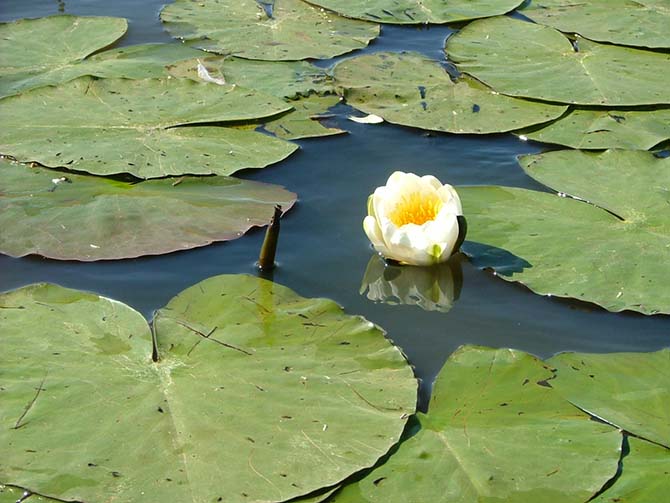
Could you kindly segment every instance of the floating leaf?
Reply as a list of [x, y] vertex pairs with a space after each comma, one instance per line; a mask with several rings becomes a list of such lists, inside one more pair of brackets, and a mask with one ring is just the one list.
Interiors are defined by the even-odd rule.
[[348, 17], [389, 24], [448, 23], [460, 22], [485, 17], [501, 15], [513, 10], [523, 2], [517, 0], [456, 0], [452, 1], [438, 0], [395, 0], [391, 2], [387, 0], [376, 0], [362, 2], [358, 0], [307, 0], [312, 4], [320, 6]]
[[28, 493], [22, 489], [14, 487], [5, 486], [0, 484], [0, 503], [18, 503], [16, 502], [25, 503], [55, 503], [58, 501], [52, 499], [33, 494]]
[[556, 119], [566, 111], [567, 107], [532, 102], [500, 95], [472, 79], [464, 77], [454, 83], [441, 65], [437, 62], [415, 53], [376, 53], [344, 60], [336, 66], [334, 72], [337, 84], [344, 89], [343, 94], [349, 104], [367, 113], [378, 115], [390, 122], [425, 129], [455, 133], [491, 133], [508, 131]]
[[0, 236], [0, 252], [16, 257], [34, 254], [56, 259], [90, 261], [162, 254], [206, 245], [216, 241], [236, 239], [252, 227], [268, 225], [274, 213], [274, 206], [279, 203], [286, 212], [294, 204], [296, 195], [278, 186], [226, 177], [186, 177], [176, 180], [155, 180], [134, 184], [97, 177], [67, 174], [40, 168], [30, 168], [0, 160], [0, 226], [3, 230]]
[[559, 354], [546, 362], [557, 368], [557, 378], [553, 384], [555, 388], [573, 404], [589, 413], [630, 433], [670, 448], [670, 350], [665, 349], [654, 353], [630, 353], [596, 354], [568, 353]]
[[0, 152], [22, 161], [33, 161], [51, 167], [65, 166], [71, 169], [102, 175], [129, 173], [140, 178], [151, 178], [185, 174], [212, 174], [227, 175], [244, 168], [260, 168], [284, 159], [296, 150], [297, 146], [262, 134], [219, 127], [172, 127], [179, 125], [223, 121], [251, 120], [275, 115], [292, 108], [279, 99], [237, 86], [219, 86], [182, 79], [148, 79], [144, 80], [110, 79], [97, 80], [89, 77], [82, 77], [57, 87], [36, 89], [18, 96], [5, 98], [1, 103], [4, 127], [0, 131]]
[[339, 101], [339, 96], [318, 96], [314, 95], [309, 97], [296, 100], [290, 102], [293, 106], [295, 110], [286, 115], [265, 124], [264, 129], [285, 140], [293, 140], [328, 136], [347, 133], [343, 129], [335, 128], [325, 127], [319, 120], [324, 117], [330, 107], [335, 106]]
[[575, 298], [597, 304], [611, 311], [632, 310], [647, 314], [670, 313], [670, 270], [665, 266], [670, 245], [670, 206], [667, 201], [670, 190], [670, 158], [662, 159], [643, 151], [608, 151], [598, 154], [571, 150], [521, 157], [521, 164], [527, 173], [545, 185], [585, 201], [529, 190], [501, 187], [463, 187], [462, 199], [469, 224], [468, 240], [486, 245], [467, 244], [466, 251], [478, 267], [494, 269], [501, 278], [522, 283], [538, 294]]
[[3, 453], [3, 481], [62, 499], [82, 501], [135, 501], [143, 491], [153, 501], [208, 502], [221, 498], [227, 502], [279, 502], [335, 484], [356, 471], [374, 464], [397, 440], [416, 401], [416, 381], [401, 352], [384, 338], [381, 330], [360, 317], [346, 316], [334, 302], [323, 299], [306, 299], [277, 284], [249, 276], [215, 276], [184, 291], [157, 313], [154, 325], [158, 362], [152, 362], [151, 331], [143, 317], [124, 304], [91, 294], [51, 285], [29, 286], [0, 296], [0, 323], [3, 328], [3, 406], [0, 410], [0, 447]]
[[572, 111], [564, 117], [548, 125], [532, 131], [523, 132], [524, 136], [532, 140], [563, 145], [579, 149], [603, 149], [614, 148], [634, 150], [638, 149], [647, 150], [670, 138], [670, 109], [661, 109], [645, 111], [611, 110], [588, 110], [578, 109]]
[[282, 0], [273, 6], [271, 18], [256, 0], [204, 0], [197, 2], [178, 0], [163, 9], [160, 16], [171, 35], [189, 41], [195, 46], [208, 51], [239, 56], [250, 59], [271, 60], [298, 60], [310, 58], [327, 59], [364, 47], [379, 34], [379, 25], [344, 18], [309, 5], [299, 0]]
[[401, 444], [388, 460], [351, 488], [347, 487], [331, 500], [335, 502], [450, 502], [520, 502], [545, 501], [554, 503], [587, 501], [616, 473], [621, 447], [621, 435], [616, 429], [593, 421], [560, 396], [552, 387], [553, 372], [535, 357], [516, 350], [463, 347], [452, 354], [438, 376], [427, 416], [419, 415], [422, 430]]
[[667, 30], [670, 25], [670, 6], [667, 0], [612, 0], [589, 2], [574, 2], [574, 0], [533, 0], [523, 7], [522, 14], [538, 23], [551, 26], [564, 32], [576, 33], [593, 40], [618, 44], [654, 48], [670, 48], [670, 37]]
[[449, 59], [456, 63], [459, 70], [469, 74], [500, 92], [508, 95], [574, 104], [619, 106], [670, 103], [670, 89], [666, 77], [670, 72], [670, 54], [601, 44], [578, 38], [573, 45], [567, 37], [552, 28], [507, 17], [499, 17], [473, 22], [447, 40], [446, 49]]

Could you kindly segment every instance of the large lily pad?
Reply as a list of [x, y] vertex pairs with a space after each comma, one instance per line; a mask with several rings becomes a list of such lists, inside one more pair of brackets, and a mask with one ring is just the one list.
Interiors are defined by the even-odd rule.
[[463, 187], [461, 197], [469, 223], [469, 240], [487, 245], [478, 247], [467, 243], [465, 249], [478, 267], [494, 269], [501, 278], [522, 283], [538, 294], [574, 298], [598, 304], [611, 311], [632, 310], [647, 314], [670, 313], [670, 270], [665, 266], [670, 245], [670, 206], [667, 201], [670, 190], [670, 158], [663, 159], [642, 151], [608, 151], [599, 154], [567, 150], [521, 157], [521, 164], [530, 176], [558, 191], [586, 201], [529, 190], [500, 187]]
[[52, 285], [33, 285], [1, 296], [3, 406], [0, 410], [1, 480], [52, 496], [76, 501], [137, 500], [192, 502], [279, 502], [334, 484], [354, 472], [371, 465], [396, 442], [416, 401], [416, 381], [401, 352], [383, 337], [382, 331], [360, 317], [347, 316], [332, 300], [302, 298], [286, 288], [258, 278], [246, 276], [218, 276], [188, 288], [157, 313], [154, 325], [158, 361], [152, 361], [151, 333], [146, 321], [128, 306], [105, 298]]
[[637, 150], [646, 150], [651, 148], [670, 137], [670, 109], [663, 109], [643, 111], [615, 110], [598, 110], [578, 109], [572, 111], [564, 117], [544, 127], [523, 133], [527, 138], [538, 141], [557, 144], [579, 149], [608, 149], [613, 148]]
[[653, 353], [630, 353], [596, 354], [566, 353], [558, 355], [546, 362], [557, 368], [557, 377], [553, 386], [574, 404], [587, 412], [631, 433], [670, 448], [670, 355], [670, 350], [663, 350]]
[[473, 76], [500, 92], [508, 95], [574, 104], [619, 106], [670, 103], [670, 90], [666, 77], [670, 72], [670, 54], [602, 44], [578, 38], [574, 46], [564, 35], [552, 28], [507, 17], [498, 17], [473, 22], [447, 40], [446, 49], [449, 58], [456, 63], [460, 70]]
[[280, 118], [270, 121], [264, 125], [264, 129], [285, 140], [293, 140], [345, 134], [347, 131], [334, 127], [329, 127], [321, 123], [319, 119], [328, 118], [328, 109], [338, 104], [339, 96], [312, 96], [289, 102], [295, 107], [292, 112]]
[[331, 500], [339, 503], [380, 502], [518, 502], [545, 501], [554, 503], [587, 501], [616, 473], [622, 438], [616, 429], [593, 421], [560, 396], [549, 382], [553, 376], [551, 370], [535, 357], [516, 350], [463, 347], [451, 356], [438, 376], [427, 416], [419, 414], [421, 429], [416, 435], [403, 442], [384, 464], [375, 469], [356, 485], [347, 487]]
[[390, 122], [420, 128], [453, 133], [489, 133], [509, 131], [535, 124], [547, 122], [560, 116], [566, 111], [566, 107], [528, 101], [501, 95], [470, 78], [462, 77], [455, 84], [444, 69], [438, 62], [414, 53], [375, 53], [345, 60], [337, 65], [334, 70], [337, 85], [343, 88], [343, 94], [349, 104], [367, 113], [378, 115]]
[[379, 34], [379, 25], [344, 18], [297, 0], [282, 0], [278, 2], [257, 2], [253, 0], [204, 0], [197, 2], [186, 0], [178, 0], [163, 9], [160, 16], [168, 31], [175, 37], [187, 40], [197, 47], [208, 51], [239, 56], [250, 59], [271, 60], [298, 60], [310, 58], [326, 59], [364, 47]]
[[605, 0], [586, 2], [576, 2], [572, 0], [532, 0], [520, 12], [538, 23], [548, 25], [564, 32], [578, 33], [587, 38], [599, 41], [625, 45], [658, 48], [670, 48], [670, 37], [668, 31], [670, 24], [670, 5], [667, 0]]
[[132, 80], [82, 77], [57, 87], [41, 88], [1, 100], [3, 127], [0, 131], [0, 152], [22, 161], [34, 161], [49, 167], [62, 166], [99, 175], [129, 173], [140, 178], [151, 178], [185, 174], [212, 174], [227, 175], [244, 168], [259, 168], [282, 160], [296, 150], [297, 146], [259, 133], [219, 127], [172, 127], [178, 125], [225, 121], [251, 120], [275, 115], [290, 110], [290, 105], [277, 98], [237, 86], [218, 86], [175, 78]]
[[396, 0], [392, 1], [386, 0], [361, 1], [357, 0], [307, 0], [311, 3], [328, 9], [344, 16], [371, 21], [391, 24], [446, 23], [460, 22], [480, 18], [501, 15], [513, 10], [523, 2], [516, 0]]
[[160, 254], [207, 245], [215, 241], [235, 239], [254, 226], [268, 225], [274, 213], [274, 206], [279, 203], [286, 212], [293, 204], [297, 196], [279, 186], [224, 177], [185, 177], [179, 180], [155, 180], [134, 184], [97, 177], [67, 174], [61, 182], [62, 173], [41, 168], [30, 168], [0, 160], [0, 228], [0, 252], [16, 257], [34, 254], [56, 259], [88, 261], [125, 258]]

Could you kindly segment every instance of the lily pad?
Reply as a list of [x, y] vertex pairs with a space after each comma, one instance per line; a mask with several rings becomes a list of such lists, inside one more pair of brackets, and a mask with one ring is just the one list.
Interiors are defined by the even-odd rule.
[[632, 434], [660, 444], [670, 449], [670, 394], [670, 349], [651, 353], [630, 353], [596, 354], [566, 353], [557, 355], [546, 362], [557, 368], [557, 378], [552, 383], [555, 388], [572, 403], [591, 414]]
[[427, 416], [420, 413], [421, 430], [401, 444], [385, 463], [376, 468], [354, 486], [347, 487], [331, 500], [340, 503], [368, 501], [377, 502], [511, 502], [550, 501], [554, 503], [587, 501], [616, 473], [622, 438], [617, 429], [593, 421], [560, 396], [549, 382], [553, 376], [551, 370], [537, 358], [517, 350], [462, 347], [451, 356], [438, 376]]
[[469, 232], [465, 250], [476, 266], [494, 269], [504, 280], [521, 282], [538, 294], [574, 298], [597, 304], [611, 311], [634, 310], [645, 314], [670, 313], [670, 270], [664, 266], [670, 246], [670, 207], [667, 202], [670, 189], [670, 158], [663, 159], [642, 151], [608, 151], [598, 154], [571, 150], [521, 157], [521, 164], [529, 175], [551, 188], [574, 197], [559, 197], [555, 194], [505, 187], [464, 187], [459, 189], [469, 224]]
[[329, 136], [348, 133], [347, 131], [337, 128], [328, 127], [321, 123], [320, 119], [328, 117], [328, 109], [338, 104], [339, 96], [318, 96], [314, 95], [309, 97], [291, 101], [294, 111], [265, 124], [264, 129], [285, 140], [293, 140]]
[[142, 316], [124, 304], [92, 294], [50, 285], [33, 285], [0, 296], [0, 322], [3, 327], [3, 406], [0, 410], [3, 480], [60, 499], [83, 501], [134, 501], [144, 492], [153, 501], [176, 501], [279, 502], [335, 484], [356, 471], [374, 464], [397, 440], [416, 401], [416, 381], [401, 352], [384, 338], [381, 330], [360, 317], [346, 316], [334, 302], [323, 299], [306, 299], [277, 284], [249, 276], [215, 276], [184, 291], [157, 313], [154, 323], [156, 361], [152, 361], [151, 331]]
[[449, 59], [457, 64], [459, 70], [469, 74], [500, 92], [507, 95], [573, 104], [621, 106], [670, 103], [670, 89], [666, 77], [670, 72], [670, 54], [602, 44], [579, 38], [573, 43], [556, 29], [507, 17], [498, 17], [473, 22], [448, 39], [446, 49]]
[[258, 2], [254, 0], [204, 0], [197, 2], [186, 0], [178, 0], [162, 9], [160, 16], [171, 36], [185, 40], [197, 47], [208, 51], [239, 56], [250, 59], [277, 60], [327, 59], [364, 47], [379, 34], [379, 26], [372, 23], [347, 19], [307, 4], [299, 0], [282, 0], [278, 2]]
[[274, 213], [274, 206], [279, 203], [285, 211], [291, 208], [297, 196], [279, 186], [225, 177], [186, 177], [176, 180], [155, 180], [134, 184], [104, 178], [70, 174], [39, 168], [30, 168], [0, 160], [0, 226], [3, 230], [0, 236], [0, 252], [17, 257], [34, 254], [56, 259], [89, 261], [116, 259], [160, 254], [207, 245], [213, 242], [235, 239], [254, 226], [268, 225]]
[[643, 111], [615, 110], [596, 110], [578, 109], [572, 111], [564, 117], [546, 126], [523, 133], [528, 139], [567, 146], [579, 149], [607, 149], [614, 148], [634, 150], [638, 149], [645, 150], [650, 149], [665, 140], [670, 138], [670, 109], [662, 109]]
[[337, 85], [341, 87], [347, 103], [367, 113], [377, 115], [392, 123], [425, 129], [455, 133], [492, 133], [509, 131], [556, 119], [566, 111], [566, 107], [522, 100], [501, 95], [470, 78], [462, 77], [455, 84], [444, 69], [438, 62], [415, 53], [377, 53], [348, 59], [336, 65], [334, 72]]
[[667, 0], [610, 0], [590, 2], [575, 2], [571, 0], [532, 0], [519, 12], [538, 23], [551, 26], [563, 32], [578, 33], [584, 37], [598, 41], [624, 45], [657, 48], [670, 48], [670, 37], [667, 30], [670, 25], [670, 5]]
[[219, 127], [173, 127], [179, 125], [226, 121], [242, 121], [274, 116], [292, 108], [280, 99], [237, 86], [217, 86], [174, 78], [136, 80], [81, 77], [57, 87], [41, 88], [2, 100], [3, 127], [0, 131], [0, 152], [22, 161], [33, 161], [49, 167], [64, 167], [99, 175], [129, 173], [142, 179], [187, 174], [212, 174], [227, 175], [244, 168], [260, 168], [284, 159], [296, 150], [298, 146], [258, 133]]
[[312, 4], [320, 6], [347, 17], [383, 23], [398, 24], [434, 23], [438, 24], [460, 22], [480, 18], [501, 15], [513, 10], [523, 2], [516, 0], [396, 0], [392, 1], [384, 0], [376, 0], [363, 2], [355, 0], [307, 0]]
[[56, 500], [38, 495], [28, 493], [24, 490], [19, 488], [6, 486], [0, 484], [0, 503], [18, 503], [16, 502], [25, 503], [55, 503], [59, 500]]

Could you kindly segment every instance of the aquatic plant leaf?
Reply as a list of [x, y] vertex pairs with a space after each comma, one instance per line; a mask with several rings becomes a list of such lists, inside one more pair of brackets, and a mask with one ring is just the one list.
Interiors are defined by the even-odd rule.
[[343, 89], [342, 93], [348, 104], [364, 112], [380, 116], [389, 122], [425, 129], [455, 133], [491, 133], [508, 131], [550, 121], [559, 117], [566, 111], [567, 107], [528, 101], [501, 95], [472, 79], [465, 76], [454, 83], [441, 65], [437, 62], [415, 53], [377, 53], [344, 60], [335, 66], [334, 73], [337, 85]]
[[160, 16], [170, 34], [206, 51], [239, 56], [249, 59], [276, 60], [328, 59], [364, 47], [379, 34], [379, 25], [344, 18], [297, 0], [281, 0], [269, 11], [262, 8], [262, 3], [255, 0], [204, 0], [197, 2], [178, 0], [163, 9]]
[[670, 4], [665, 0], [612, 0], [588, 2], [575, 2], [571, 0], [532, 0], [520, 10], [523, 15], [538, 23], [551, 26], [563, 32], [576, 33], [593, 40], [623, 45], [657, 48], [670, 48], [670, 36], [668, 30], [670, 23]]
[[576, 109], [553, 123], [531, 131], [522, 131], [523, 135], [532, 140], [568, 146], [579, 149], [613, 149], [648, 150], [670, 137], [670, 109], [662, 109], [641, 111], [619, 110], [598, 110]]
[[617, 472], [622, 436], [615, 428], [595, 422], [564, 399], [552, 386], [553, 373], [547, 365], [533, 356], [514, 350], [464, 346], [452, 354], [438, 376], [427, 415], [419, 414], [421, 429], [413, 436], [405, 440], [388, 459], [352, 487], [346, 487], [329, 501], [338, 503], [359, 502], [433, 502], [437, 503], [506, 502], [526, 503], [531, 501], [582, 502], [589, 500]]
[[3, 328], [3, 406], [0, 410], [0, 447], [3, 453], [2, 481], [65, 500], [88, 501], [135, 501], [143, 491], [154, 501], [198, 502], [224, 500], [228, 502], [279, 502], [335, 484], [358, 470], [372, 465], [397, 441], [416, 401], [416, 379], [400, 351], [385, 339], [381, 330], [362, 318], [346, 315], [332, 300], [303, 298], [286, 288], [258, 277], [234, 275], [212, 277], [180, 293], [155, 315], [154, 326], [158, 362], [152, 361], [151, 329], [141, 315], [124, 304], [92, 294], [50, 285], [34, 285], [0, 295], [0, 322]]
[[459, 70], [473, 76], [498, 91], [507, 95], [573, 104], [620, 106], [670, 103], [670, 89], [666, 77], [670, 72], [670, 54], [596, 43], [579, 37], [573, 45], [568, 38], [553, 28], [506, 17], [498, 17], [473, 22], [447, 40], [446, 51], [450, 60], [456, 63]]
[[347, 133], [347, 131], [338, 128], [328, 127], [320, 122], [319, 118], [327, 117], [328, 109], [338, 104], [339, 96], [320, 96], [314, 95], [309, 97], [291, 101], [290, 104], [294, 107], [293, 111], [277, 119], [264, 123], [264, 129], [285, 140], [292, 140], [321, 137]]
[[648, 152], [611, 150], [603, 153], [590, 153], [574, 149], [521, 157], [520, 163], [527, 173], [540, 182], [571, 197], [560, 197], [554, 194], [507, 187], [463, 187], [462, 200], [470, 228], [465, 250], [477, 267], [494, 269], [501, 279], [521, 282], [537, 294], [573, 298], [597, 304], [610, 311], [632, 310], [647, 314], [670, 313], [670, 269], [663, 266], [670, 243], [670, 207], [667, 202], [670, 189], [670, 158], [661, 159]]
[[[624, 353], [602, 354], [564, 353], [550, 359], [546, 362], [557, 369], [557, 377], [551, 384], [572, 403], [587, 412], [632, 434], [662, 445], [670, 449], [670, 365], [670, 349], [651, 353]], [[670, 462], [670, 450], [669, 456], [666, 462]]]
[[501, 15], [513, 10], [521, 4], [521, 0], [452, 0], [448, 1], [440, 0], [399, 0], [390, 2], [386, 0], [375, 0], [362, 2], [355, 0], [308, 0], [309, 3], [323, 7], [344, 16], [376, 22], [392, 24], [407, 24], [434, 23], [438, 24], [460, 22], [480, 18]]
[[286, 212], [295, 203], [296, 195], [279, 186], [227, 177], [185, 177], [177, 179], [152, 180], [134, 184], [98, 177], [71, 174], [40, 168], [32, 168], [5, 161], [0, 161], [0, 239], [0, 252], [15, 257], [36, 254], [55, 259], [88, 261], [118, 259], [160, 254], [207, 245], [213, 242], [235, 239], [253, 227], [268, 225], [274, 213], [274, 206], [279, 203]]
[[627, 437], [630, 451], [622, 460], [622, 474], [615, 482], [613, 486], [591, 501], [595, 503], [609, 503], [618, 502], [633, 503], [660, 502], [667, 498], [670, 487], [670, 450], [633, 437]]
[[56, 503], [59, 501], [53, 499], [34, 494], [31, 494], [20, 488], [7, 486], [0, 484], [0, 503], [15, 503], [19, 502], [24, 503]]
[[122, 79], [97, 79], [83, 77], [55, 87], [41, 88], [3, 99], [1, 104], [4, 127], [0, 131], [0, 152], [22, 161], [33, 161], [49, 167], [63, 167], [99, 175], [129, 173], [142, 179], [187, 174], [212, 174], [227, 175], [244, 168], [260, 168], [284, 159], [297, 149], [296, 145], [262, 134], [221, 127], [173, 127], [179, 125], [226, 121], [242, 121], [270, 117], [289, 110], [291, 106], [279, 99], [237, 86], [220, 86], [172, 78], [136, 80]]

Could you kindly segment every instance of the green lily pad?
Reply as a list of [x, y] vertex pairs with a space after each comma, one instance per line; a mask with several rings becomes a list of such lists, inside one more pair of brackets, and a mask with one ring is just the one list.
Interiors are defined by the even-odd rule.
[[557, 368], [557, 378], [553, 384], [556, 389], [572, 403], [591, 414], [630, 433], [670, 448], [670, 363], [670, 349], [651, 353], [630, 353], [596, 354], [566, 353], [557, 355], [546, 362]]
[[578, 38], [573, 46], [568, 38], [555, 29], [507, 17], [498, 17], [473, 22], [447, 40], [446, 49], [449, 59], [456, 63], [459, 70], [469, 74], [500, 92], [507, 95], [573, 104], [621, 106], [670, 103], [670, 89], [666, 77], [670, 72], [670, 54], [602, 44]]
[[598, 41], [624, 45], [657, 48], [670, 48], [670, 37], [667, 30], [670, 25], [670, 5], [667, 0], [612, 0], [589, 2], [575, 2], [571, 0], [533, 0], [519, 12], [538, 23], [551, 26], [563, 32], [578, 33], [587, 38]]
[[516, 0], [455, 0], [451, 1], [439, 0], [376, 0], [363, 2], [355, 0], [307, 0], [312, 4], [320, 6], [347, 17], [383, 23], [398, 24], [434, 23], [438, 24], [460, 22], [480, 18], [501, 15], [513, 10], [523, 2]]
[[611, 110], [594, 110], [578, 109], [572, 111], [564, 117], [546, 126], [523, 133], [528, 139], [567, 146], [579, 149], [606, 149], [615, 148], [637, 150], [635, 149], [647, 150], [670, 138], [670, 109], [661, 109], [645, 111]]
[[420, 413], [421, 430], [402, 443], [386, 462], [373, 470], [356, 485], [347, 487], [331, 500], [338, 503], [369, 502], [514, 502], [549, 501], [553, 503], [587, 501], [617, 472], [622, 436], [615, 428], [595, 422], [564, 399], [552, 387], [553, 372], [537, 358], [517, 350], [462, 347], [451, 356], [438, 376], [427, 416]]
[[249, 276], [218, 276], [204, 281], [182, 292], [157, 313], [154, 323], [156, 361], [152, 361], [151, 330], [142, 316], [126, 305], [95, 295], [51, 285], [29, 286], [0, 296], [0, 322], [3, 328], [3, 406], [0, 410], [0, 447], [3, 453], [2, 481], [62, 499], [82, 501], [134, 501], [144, 492], [153, 501], [210, 502], [282, 501], [336, 484], [350, 474], [374, 464], [398, 439], [416, 400], [416, 381], [401, 352], [384, 338], [381, 330], [360, 317], [346, 316], [334, 302], [323, 299], [306, 299], [277, 284]]
[[160, 16], [171, 36], [185, 40], [197, 47], [208, 51], [239, 56], [250, 59], [275, 60], [327, 59], [364, 47], [379, 34], [379, 25], [344, 18], [307, 4], [299, 0], [282, 0], [278, 2], [257, 2], [253, 0], [202, 0], [198, 2], [187, 0], [178, 0], [163, 9]]
[[523, 189], [500, 187], [464, 187], [459, 189], [469, 230], [466, 252], [477, 267], [494, 269], [504, 280], [521, 282], [538, 294], [574, 298], [597, 304], [611, 311], [634, 310], [645, 314], [670, 313], [670, 270], [664, 266], [670, 246], [670, 207], [667, 200], [670, 187], [670, 158], [662, 159], [643, 151], [608, 151], [598, 154], [571, 150], [521, 157], [521, 164], [530, 176], [556, 190], [583, 200]]
[[217, 86], [174, 78], [136, 80], [82, 77], [56, 87], [41, 88], [2, 100], [3, 127], [0, 131], [0, 152], [22, 161], [33, 161], [49, 167], [64, 167], [99, 175], [129, 173], [142, 179], [187, 174], [212, 174], [227, 175], [244, 168], [260, 168], [284, 159], [296, 150], [298, 146], [258, 133], [219, 127], [173, 127], [179, 125], [226, 121], [242, 121], [274, 116], [292, 108], [280, 99], [237, 86]]
[[338, 104], [339, 96], [320, 96], [314, 95], [309, 97], [296, 100], [289, 102], [295, 107], [293, 111], [277, 119], [264, 123], [264, 129], [285, 140], [293, 140], [329, 136], [348, 133], [347, 131], [337, 128], [327, 127], [318, 120], [327, 116], [328, 109]]
[[54, 503], [58, 501], [53, 499], [34, 494], [27, 493], [23, 489], [7, 486], [0, 484], [0, 503], [15, 503], [19, 502], [24, 503], [24, 502], [31, 503]]
[[414, 53], [374, 53], [345, 60], [335, 66], [334, 73], [336, 82], [342, 89], [347, 103], [367, 113], [377, 115], [392, 123], [432, 130], [454, 133], [491, 133], [508, 131], [550, 121], [559, 117], [566, 111], [567, 107], [527, 101], [502, 95], [465, 76], [454, 83], [444, 69], [438, 62]]
[[595, 503], [637, 503], [660, 502], [666, 499], [670, 490], [670, 450], [630, 436], [628, 440], [630, 451], [622, 460], [622, 473], [613, 486], [591, 501]]
[[88, 261], [117, 259], [160, 254], [207, 245], [213, 242], [235, 239], [253, 227], [268, 225], [274, 213], [274, 206], [279, 203], [286, 212], [295, 203], [296, 195], [279, 186], [227, 177], [184, 177], [176, 181], [172, 179], [154, 180], [133, 184], [105, 178], [68, 174], [41, 168], [30, 168], [0, 160], [0, 227], [4, 228], [0, 236], [0, 252], [17, 257], [34, 254], [56, 259]]

